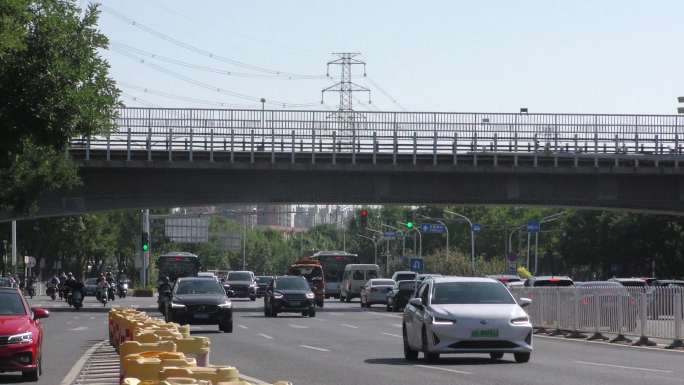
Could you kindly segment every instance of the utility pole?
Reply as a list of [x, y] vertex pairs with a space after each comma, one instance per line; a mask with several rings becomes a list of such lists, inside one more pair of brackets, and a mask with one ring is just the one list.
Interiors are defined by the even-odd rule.
[[12, 246], [12, 259], [13, 273], [16, 274], [17, 260], [17, 225], [15, 220], [13, 220], [11, 224], [11, 234], [12, 240], [11, 238]]
[[340, 122], [343, 128], [340, 133], [340, 137], [343, 137], [342, 141], [348, 141], [348, 144], [354, 145], [355, 133], [355, 115], [353, 111], [353, 94], [356, 92], [368, 92], [369, 105], [371, 103], [370, 96], [370, 89], [362, 86], [352, 81], [352, 68], [355, 64], [363, 66], [363, 76], [366, 76], [366, 63], [356, 58], [361, 53], [355, 52], [337, 52], [331, 54], [338, 57], [326, 63], [326, 75], [330, 77], [330, 66], [335, 65], [340, 66], [340, 77], [339, 81], [332, 85], [321, 90], [321, 104], [323, 104], [325, 92], [335, 92], [339, 94], [339, 101], [337, 118]]

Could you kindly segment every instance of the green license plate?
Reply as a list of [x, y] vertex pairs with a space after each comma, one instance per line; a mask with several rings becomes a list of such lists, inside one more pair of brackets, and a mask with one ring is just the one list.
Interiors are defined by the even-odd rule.
[[495, 338], [499, 336], [499, 330], [497, 329], [479, 329], [477, 330], [473, 330], [471, 333], [471, 337], [476, 338]]

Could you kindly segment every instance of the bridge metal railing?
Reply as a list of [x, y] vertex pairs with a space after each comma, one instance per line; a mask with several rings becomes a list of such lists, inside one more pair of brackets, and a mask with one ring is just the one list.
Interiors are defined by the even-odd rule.
[[358, 112], [348, 113], [325, 111], [196, 109], [132, 108], [120, 108], [115, 122], [116, 130], [106, 136], [73, 139], [71, 145], [77, 147], [109, 148], [113, 151], [145, 149], [155, 151], [189, 151], [196, 150], [295, 153], [390, 153], [403, 154], [520, 153], [649, 155], [654, 156], [666, 155], [677, 157], [682, 154], [682, 142], [684, 131], [684, 115], [538, 114], [494, 113], [396, 112]]
[[552, 332], [550, 333], [608, 339], [604, 334], [612, 335], [614, 340], [618, 342], [629, 340], [629, 336], [637, 337], [642, 343], [648, 343], [649, 339], [663, 339], [672, 341], [672, 347], [681, 345], [684, 332], [684, 287], [650, 287], [646, 288], [632, 287], [598, 286], [589, 288], [577, 287], [520, 287], [511, 290], [516, 298], [527, 297], [534, 301], [526, 310], [535, 328]]

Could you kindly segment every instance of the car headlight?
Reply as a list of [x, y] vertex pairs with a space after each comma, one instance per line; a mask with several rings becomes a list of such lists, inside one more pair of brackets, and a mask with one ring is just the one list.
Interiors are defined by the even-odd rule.
[[313, 299], [315, 296], [313, 292], [309, 292], [305, 294], [306, 298], [309, 299]]
[[528, 323], [529, 321], [529, 317], [525, 316], [521, 316], [523, 317], [517, 317], [510, 320], [510, 323], [515, 325], [519, 325]]
[[125, 283], [122, 285], [123, 289], [128, 289], [128, 285], [129, 284]]
[[232, 305], [231, 301], [227, 301], [223, 303], [218, 305], [219, 307], [224, 308], [231, 308], [232, 306]]
[[26, 332], [19, 334], [13, 335], [8, 338], [7, 344], [15, 344], [32, 343], [33, 341], [33, 333], [31, 332]]
[[283, 294], [279, 293], [274, 293], [273, 296], [273, 298], [278, 299], [282, 299], [284, 297]]
[[172, 302], [171, 304], [171, 308], [174, 309], [184, 309], [187, 307], [183, 304], [175, 303]]
[[446, 318], [441, 317], [433, 316], [433, 322], [431, 322], [435, 325], [452, 325], [456, 323], [456, 322], [457, 321]]

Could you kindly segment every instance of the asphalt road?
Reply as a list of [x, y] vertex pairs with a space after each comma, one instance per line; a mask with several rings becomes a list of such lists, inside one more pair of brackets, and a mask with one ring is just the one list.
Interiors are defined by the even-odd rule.
[[380, 306], [369, 311], [361, 309], [358, 302], [347, 304], [331, 301], [312, 318], [305, 318], [298, 315], [280, 315], [276, 318], [264, 318], [261, 299], [254, 302], [234, 300], [236, 311], [234, 334], [216, 334], [213, 327], [192, 327], [197, 334], [209, 336], [212, 340], [211, 363], [236, 365], [243, 373], [271, 382], [280, 379], [291, 380], [295, 385], [414, 384], [538, 384], [542, 385], [589, 384], [682, 384], [684, 376], [684, 354], [679, 352], [658, 351], [545, 338], [534, 338], [535, 351], [529, 364], [516, 364], [511, 355], [505, 355], [503, 361], [491, 362], [487, 354], [450, 355], [433, 364], [422, 360], [410, 363], [403, 359], [400, 313], [388, 313]]
[[[208, 336], [212, 341], [211, 364], [229, 364], [238, 367], [242, 373], [270, 382], [283, 379], [292, 381], [295, 385], [418, 384], [541, 384], [545, 385], [586, 384], [682, 384], [684, 376], [684, 353], [535, 337], [535, 352], [528, 364], [516, 364], [508, 354], [498, 363], [481, 354], [444, 356], [438, 363], [429, 363], [422, 360], [410, 363], [403, 360], [400, 313], [387, 313], [379, 306], [370, 310], [362, 310], [357, 301], [350, 304], [328, 301], [324, 309], [319, 310], [315, 318], [305, 318], [295, 314], [282, 314], [275, 318], [264, 318], [261, 299], [255, 302], [234, 300], [235, 325], [233, 334], [218, 333], [217, 328], [210, 326], [192, 326], [193, 334]], [[78, 313], [69, 311], [61, 304], [56, 304], [50, 317], [44, 321], [47, 337], [44, 348], [44, 374], [38, 384], [59, 385], [71, 367], [91, 344], [106, 339], [106, 311], [89, 296], [85, 308]], [[154, 306], [154, 299], [131, 298], [114, 304], [149, 308]], [[0, 383], [21, 383], [21, 376], [0, 375]], [[49, 299], [36, 298], [32, 304], [53, 305]]]

